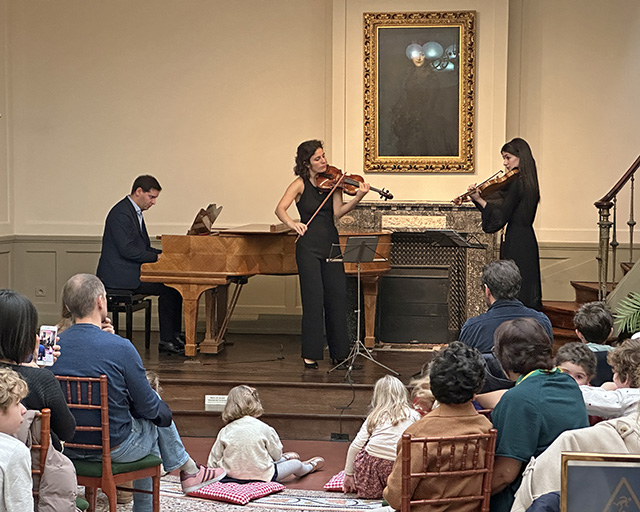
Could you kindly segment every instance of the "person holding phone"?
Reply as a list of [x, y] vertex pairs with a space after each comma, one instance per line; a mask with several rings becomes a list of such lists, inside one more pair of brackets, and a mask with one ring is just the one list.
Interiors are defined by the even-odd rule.
[[[58, 451], [63, 450], [60, 441], [70, 441], [74, 436], [76, 424], [75, 419], [68, 407], [61, 389], [55, 377], [49, 370], [35, 367], [27, 362], [38, 349], [40, 342], [39, 336], [33, 334], [38, 332], [38, 318], [36, 309], [28, 298], [14, 290], [2, 289], [0, 293], [0, 367], [8, 367], [16, 371], [28, 384], [29, 392], [22, 402], [27, 409], [41, 410], [48, 407], [51, 411], [51, 438], [53, 445]], [[52, 340], [55, 344], [55, 335]]]

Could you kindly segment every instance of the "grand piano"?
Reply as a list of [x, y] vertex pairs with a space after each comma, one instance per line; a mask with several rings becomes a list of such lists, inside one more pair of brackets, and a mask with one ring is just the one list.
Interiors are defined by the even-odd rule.
[[[219, 230], [207, 235], [162, 235], [161, 240], [163, 253], [156, 263], [143, 264], [141, 270], [141, 280], [147, 282], [161, 282], [178, 290], [183, 298], [185, 333], [185, 356], [196, 356], [196, 329], [199, 298], [205, 292], [206, 304], [206, 329], [204, 341], [199, 344], [200, 353], [217, 353], [222, 350], [225, 332], [243, 286], [250, 277], [256, 275], [286, 275], [297, 274], [295, 255], [296, 233], [281, 225], [252, 224], [232, 229]], [[365, 347], [373, 347], [375, 342], [374, 331], [378, 284], [379, 277], [390, 269], [389, 258], [391, 243], [391, 232], [340, 233], [340, 243], [343, 248], [348, 237], [362, 235], [375, 235], [379, 237], [375, 261], [361, 264], [360, 274], [364, 299], [365, 334]], [[357, 264], [345, 262], [345, 270], [348, 275], [357, 275]], [[235, 284], [229, 299], [228, 292], [230, 284]]]

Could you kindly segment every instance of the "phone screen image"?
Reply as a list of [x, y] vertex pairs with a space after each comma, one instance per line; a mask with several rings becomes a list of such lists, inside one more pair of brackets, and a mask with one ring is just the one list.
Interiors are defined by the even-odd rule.
[[40, 330], [40, 341], [38, 349], [37, 363], [41, 365], [49, 366], [54, 364], [54, 350], [53, 348], [56, 342], [57, 332], [57, 326], [45, 326], [43, 325]]

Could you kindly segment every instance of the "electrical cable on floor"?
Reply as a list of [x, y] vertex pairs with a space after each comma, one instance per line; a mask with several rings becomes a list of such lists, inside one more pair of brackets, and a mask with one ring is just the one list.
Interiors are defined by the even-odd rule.
[[342, 434], [342, 423], [344, 411], [350, 409], [355, 400], [355, 390], [354, 383], [351, 378], [351, 372], [347, 372], [345, 378], [349, 384], [352, 392], [352, 396], [350, 402], [345, 406], [336, 406], [335, 409], [340, 411], [339, 416], [339, 434]]

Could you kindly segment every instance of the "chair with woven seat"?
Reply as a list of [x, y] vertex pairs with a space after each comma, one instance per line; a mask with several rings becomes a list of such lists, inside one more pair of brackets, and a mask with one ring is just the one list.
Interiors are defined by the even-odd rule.
[[133, 328], [133, 313], [140, 310], [145, 310], [145, 347], [147, 350], [150, 346], [151, 314], [151, 299], [147, 298], [146, 294], [135, 293], [131, 290], [119, 289], [106, 289], [107, 295], [107, 310], [112, 313], [114, 330], [118, 334], [119, 326], [119, 313], [125, 312], [125, 337], [131, 341]]
[[[410, 434], [403, 434], [401, 441], [401, 512], [409, 512], [413, 505], [452, 505], [452, 510], [457, 510], [464, 504], [470, 504], [465, 510], [477, 510], [481, 512], [487, 512], [489, 508], [497, 429], [490, 429], [489, 433], [442, 437], [413, 438]], [[469, 494], [463, 494], [458, 486], [452, 490], [452, 495], [436, 498], [412, 500], [411, 479], [426, 479], [434, 488], [440, 489], [440, 483], [444, 480], [446, 488], [455, 478], [468, 480], [477, 479], [477, 484], [467, 485]], [[413, 473], [411, 469], [412, 465], [412, 444], [420, 444], [422, 457], [420, 471]], [[476, 508], [471, 508], [474, 502], [478, 502]]]
[[[128, 463], [112, 463], [110, 445], [107, 377], [101, 374], [100, 378], [56, 376], [60, 383], [68, 405], [76, 418], [76, 435], [73, 441], [65, 443], [66, 448], [101, 451], [102, 455], [102, 462], [77, 459], [72, 459], [77, 475], [78, 484], [85, 487], [90, 512], [95, 511], [97, 492], [98, 487], [107, 495], [110, 512], [117, 512], [117, 485], [126, 482], [151, 477], [153, 482], [152, 491], [137, 489], [125, 489], [153, 495], [153, 512], [159, 512], [159, 494], [162, 459], [153, 455], [148, 455], [140, 460]], [[84, 433], [100, 434], [102, 441], [97, 443], [85, 442], [75, 442], [78, 435]], [[94, 424], [84, 416], [75, 412], [81, 410], [99, 412], [99, 421]]]

